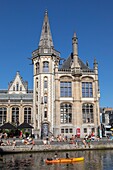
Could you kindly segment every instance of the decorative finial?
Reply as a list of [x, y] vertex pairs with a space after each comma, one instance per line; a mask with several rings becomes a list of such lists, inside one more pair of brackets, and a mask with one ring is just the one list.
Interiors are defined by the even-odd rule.
[[76, 38], [77, 36], [76, 37], [76, 32], [74, 32], [74, 36], [72, 36]]
[[48, 12], [46, 8], [45, 13], [45, 15], [48, 15]]

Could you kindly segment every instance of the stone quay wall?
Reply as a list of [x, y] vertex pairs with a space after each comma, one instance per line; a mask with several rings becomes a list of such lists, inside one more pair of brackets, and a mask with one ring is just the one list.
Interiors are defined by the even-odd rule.
[[41, 143], [37, 143], [34, 145], [25, 145], [21, 144], [14, 146], [0, 146], [0, 153], [4, 153], [2, 154], [9, 153], [17, 153], [34, 152], [50, 152], [59, 151], [57, 152], [64, 151], [73, 151], [90, 150], [98, 150], [113, 149], [113, 141], [111, 140], [109, 140], [104, 141], [91, 141], [90, 145], [86, 145], [86, 148], [82, 142], [81, 140], [77, 145], [73, 144], [65, 143], [53, 143], [49, 145], [45, 145]]

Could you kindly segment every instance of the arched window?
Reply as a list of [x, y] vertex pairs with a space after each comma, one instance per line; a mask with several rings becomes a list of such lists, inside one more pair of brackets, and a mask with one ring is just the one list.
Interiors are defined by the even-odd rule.
[[20, 86], [20, 91], [22, 91], [22, 86]]
[[66, 104], [61, 104], [60, 107], [60, 122], [63, 123], [72, 123], [72, 105], [68, 103], [64, 103]]
[[44, 103], [47, 104], [47, 95], [45, 95], [44, 98]]
[[43, 72], [49, 72], [49, 62], [45, 61], [43, 63]]
[[18, 124], [19, 120], [19, 108], [17, 107], [13, 107], [12, 110], [12, 123]]
[[44, 80], [44, 89], [47, 89], [47, 77], [45, 77]]
[[37, 62], [36, 65], [36, 74], [40, 73], [39, 72], [39, 62]]
[[25, 109], [24, 107], [24, 122], [29, 123], [31, 123], [31, 108], [30, 107], [26, 107]]
[[17, 82], [16, 87], [16, 91], [19, 91], [19, 84]]
[[44, 118], [47, 118], [47, 108], [45, 108], [44, 111]]
[[93, 104], [86, 104], [86, 103], [82, 105], [82, 113], [83, 119], [83, 123], [94, 123], [94, 117], [93, 108]]
[[3, 108], [5, 107], [1, 108], [0, 109], [0, 124], [2, 124], [6, 122], [7, 109], [8, 108]]
[[15, 91], [15, 86], [13, 86], [13, 91]]

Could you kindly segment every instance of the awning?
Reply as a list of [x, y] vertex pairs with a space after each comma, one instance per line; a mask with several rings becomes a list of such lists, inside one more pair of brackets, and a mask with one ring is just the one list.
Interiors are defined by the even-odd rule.
[[0, 125], [0, 129], [12, 129], [10, 130], [16, 129], [16, 127], [10, 123], [8, 122], [6, 123], [4, 123], [1, 127]]
[[32, 128], [34, 127], [29, 124], [25, 122], [21, 124], [16, 128], [19, 129], [34, 129]]

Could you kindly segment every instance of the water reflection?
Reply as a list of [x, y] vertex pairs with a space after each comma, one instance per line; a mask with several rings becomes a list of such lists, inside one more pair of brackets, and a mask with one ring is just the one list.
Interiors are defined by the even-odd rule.
[[[113, 152], [112, 150], [108, 150], [106, 151], [80, 151], [68, 152], [70, 157], [79, 157], [84, 156], [85, 160], [85, 161], [77, 163], [63, 164], [54, 164], [46, 165], [45, 160], [46, 158], [50, 157], [54, 157], [54, 152], [47, 152], [49, 153], [44, 152], [40, 153], [24, 154], [17, 154], [3, 155], [3, 160], [1, 155], [0, 164], [0, 170], [10, 169], [11, 170], [39, 170], [37, 169], [46, 170], [44, 169], [49, 170], [111, 170], [113, 166]], [[66, 152], [58, 152], [58, 156], [61, 157], [65, 157]]]

